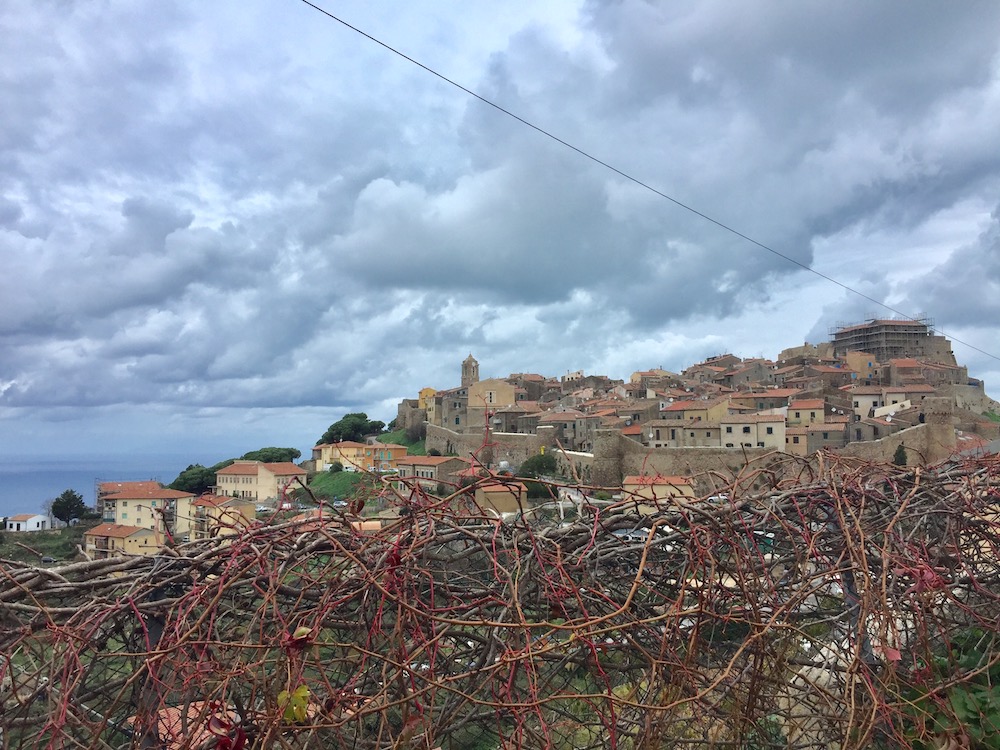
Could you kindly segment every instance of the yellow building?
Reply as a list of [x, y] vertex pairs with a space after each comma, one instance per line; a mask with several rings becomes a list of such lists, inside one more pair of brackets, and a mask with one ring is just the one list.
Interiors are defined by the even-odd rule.
[[430, 387], [425, 387], [418, 392], [418, 408], [425, 410], [431, 409], [433, 406], [434, 399], [437, 389]]
[[266, 463], [250, 460], [238, 460], [216, 473], [216, 495], [248, 499], [254, 502], [275, 501], [307, 481], [307, 471], [291, 462]]
[[780, 413], [773, 414], [731, 414], [719, 420], [722, 447], [733, 448], [747, 447], [785, 450], [785, 415]]
[[84, 550], [94, 559], [98, 559], [126, 555], [152, 555], [157, 553], [161, 547], [162, 537], [151, 529], [135, 526], [104, 523], [84, 533]]
[[517, 396], [517, 386], [503, 379], [497, 378], [491, 378], [476, 382], [468, 386], [467, 419], [465, 432], [474, 432], [485, 428], [488, 413], [494, 412], [498, 409], [516, 404]]
[[192, 517], [191, 503], [195, 496], [191, 493], [165, 488], [157, 482], [105, 482], [98, 485], [98, 501], [103, 521], [107, 524], [138, 527], [151, 529], [162, 535], [169, 533], [180, 540], [190, 534]]
[[789, 402], [786, 422], [787, 426], [807, 426], [825, 421], [825, 405], [823, 399], [797, 399]]
[[491, 482], [478, 485], [475, 490], [475, 501], [479, 508], [487, 512], [492, 511], [502, 515], [521, 512], [527, 507], [526, 503], [527, 491], [526, 486], [520, 482]]
[[255, 503], [243, 498], [223, 497], [212, 495], [203, 495], [192, 502], [193, 512], [193, 538], [198, 539], [239, 534], [253, 523], [256, 517]]
[[388, 472], [398, 469], [398, 462], [407, 456], [407, 447], [398, 444], [372, 443], [361, 443], [353, 441], [342, 441], [337, 443], [321, 444], [313, 447], [313, 457], [318, 471], [327, 471], [335, 463], [340, 463], [346, 471]]

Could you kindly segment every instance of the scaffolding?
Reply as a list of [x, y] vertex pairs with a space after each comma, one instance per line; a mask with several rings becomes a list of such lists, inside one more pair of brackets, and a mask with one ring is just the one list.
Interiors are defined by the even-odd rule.
[[847, 352], [862, 351], [872, 354], [875, 359], [882, 362], [896, 358], [925, 356], [934, 348], [931, 344], [932, 339], [941, 339], [933, 334], [933, 321], [924, 315], [918, 318], [894, 319], [884, 319], [870, 318], [861, 323], [848, 324], [840, 323], [829, 331], [833, 343], [835, 356], [841, 356]]

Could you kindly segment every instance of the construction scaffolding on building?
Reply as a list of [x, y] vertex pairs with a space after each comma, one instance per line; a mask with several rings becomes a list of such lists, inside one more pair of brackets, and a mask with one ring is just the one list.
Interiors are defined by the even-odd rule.
[[843, 356], [846, 352], [861, 351], [869, 353], [879, 362], [885, 362], [891, 359], [908, 357], [938, 361], [955, 362], [950, 343], [944, 336], [935, 335], [933, 331], [934, 323], [930, 318], [924, 316], [911, 319], [881, 319], [871, 318], [857, 324], [839, 324], [829, 331], [833, 343], [835, 356]]

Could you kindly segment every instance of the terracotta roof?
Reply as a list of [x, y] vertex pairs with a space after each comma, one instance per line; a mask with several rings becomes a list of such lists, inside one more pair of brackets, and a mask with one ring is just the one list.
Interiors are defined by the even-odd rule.
[[206, 494], [199, 497], [191, 503], [194, 506], [207, 507], [218, 507], [230, 504], [253, 504], [253, 500], [248, 498], [244, 498], [224, 496], [219, 496]]
[[93, 528], [85, 532], [85, 535], [94, 536], [120, 538], [125, 538], [139, 532], [143, 532], [152, 533], [152, 530], [141, 527], [121, 525], [109, 523], [104, 523]]
[[686, 401], [676, 401], [665, 408], [661, 411], [670, 411], [672, 412], [707, 408], [710, 402], [704, 401], [684, 400]]
[[322, 444], [331, 447], [337, 446], [343, 448], [364, 448], [368, 444], [355, 441], [338, 441], [340, 442]]
[[127, 490], [101, 495], [101, 500], [163, 499], [177, 499], [194, 497], [195, 494], [162, 487], [132, 490]]
[[32, 514], [29, 513], [25, 514], [20, 514], [8, 517], [6, 520], [8, 521], [27, 521], [38, 516], [45, 516], [42, 514]]
[[234, 475], [257, 475], [260, 468], [264, 468], [273, 475], [287, 475], [306, 474], [305, 470], [291, 462], [286, 462], [264, 463], [254, 461], [250, 462], [237, 462], [217, 472], [217, 474]]
[[888, 361], [889, 364], [897, 367], [910, 368], [917, 368], [921, 366], [920, 362], [914, 358], [895, 358]]
[[151, 481], [103, 482], [99, 483], [98, 490], [99, 494], [115, 493], [125, 491], [138, 491], [146, 488], [150, 488], [154, 489], [162, 487], [161, 482]]
[[799, 400], [794, 400], [789, 403], [789, 409], [823, 409], [825, 403], [823, 399], [801, 399]]
[[643, 425], [637, 423], [624, 427], [620, 432], [625, 435], [641, 435], [643, 431]]

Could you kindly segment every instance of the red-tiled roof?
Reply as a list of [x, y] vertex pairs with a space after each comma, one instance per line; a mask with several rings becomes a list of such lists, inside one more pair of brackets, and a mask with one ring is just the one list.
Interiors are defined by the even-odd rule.
[[154, 489], [162, 487], [161, 483], [154, 481], [136, 481], [118, 482], [111, 481], [99, 483], [98, 488], [99, 494], [127, 491], [135, 491], [150, 488]]
[[104, 523], [93, 528], [85, 532], [85, 535], [105, 537], [121, 538], [125, 538], [139, 532], [147, 532], [152, 533], [149, 529], [133, 526], [121, 525], [109, 523]]
[[132, 490], [128, 490], [101, 495], [101, 500], [164, 499], [176, 499], [194, 497], [195, 494], [162, 487]]
[[624, 435], [641, 435], [643, 431], [643, 425], [637, 423], [625, 427], [620, 431]]
[[789, 409], [824, 409], [824, 399], [801, 399], [799, 400], [794, 400], [789, 403]]
[[45, 516], [42, 514], [34, 514], [28, 513], [26, 514], [20, 514], [8, 517], [6, 521], [13, 521], [18, 522], [31, 520], [37, 516]]

